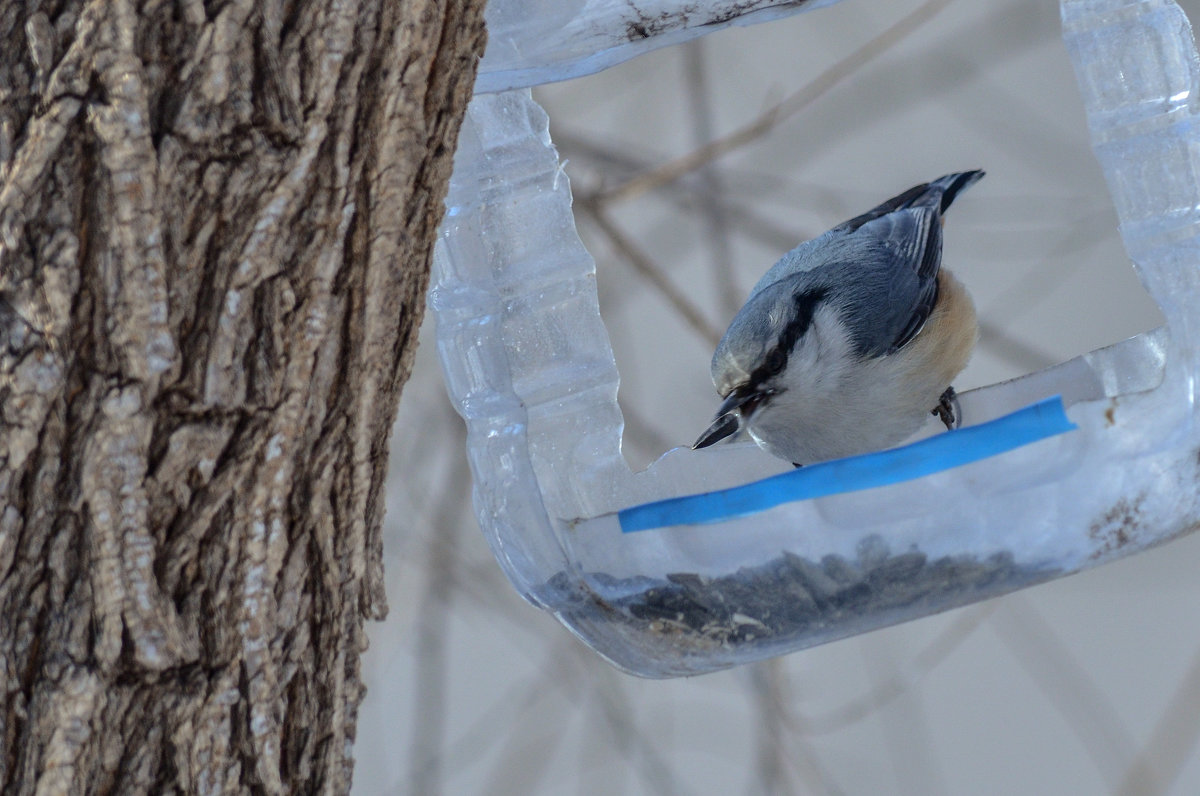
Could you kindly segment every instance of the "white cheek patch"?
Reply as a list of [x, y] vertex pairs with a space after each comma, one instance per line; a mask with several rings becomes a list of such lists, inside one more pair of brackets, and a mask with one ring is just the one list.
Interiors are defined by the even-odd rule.
[[801, 393], [810, 401], [825, 397], [824, 391], [835, 390], [852, 363], [852, 347], [847, 328], [839, 319], [836, 311], [823, 305], [815, 312], [813, 322], [805, 336], [798, 342], [790, 355], [785, 373], [777, 380], [781, 387]]

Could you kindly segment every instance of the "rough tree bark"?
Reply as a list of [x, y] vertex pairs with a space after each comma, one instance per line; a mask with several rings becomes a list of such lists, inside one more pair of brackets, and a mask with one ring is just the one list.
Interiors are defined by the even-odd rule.
[[0, 3], [0, 700], [0, 789], [7, 793], [346, 792], [350, 784], [364, 618], [382, 618], [381, 518], [388, 435], [416, 342], [433, 242], [458, 130], [483, 46], [482, 0], [189, 0], [29, 0]]

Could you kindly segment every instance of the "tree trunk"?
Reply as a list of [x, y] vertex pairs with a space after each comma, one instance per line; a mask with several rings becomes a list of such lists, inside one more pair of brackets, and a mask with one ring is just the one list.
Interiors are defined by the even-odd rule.
[[116, 0], [0, 2], [0, 679], [0, 790], [6, 793], [346, 792], [350, 785], [365, 619], [384, 616], [381, 527], [388, 434], [416, 343], [430, 258], [457, 135], [484, 42], [481, 0], [234, 0], [219, 3]]

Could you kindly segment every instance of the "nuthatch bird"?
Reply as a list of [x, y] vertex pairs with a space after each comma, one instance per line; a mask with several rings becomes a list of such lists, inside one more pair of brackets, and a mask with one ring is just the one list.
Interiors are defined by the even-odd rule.
[[915, 433], [932, 413], [950, 429], [960, 422], [952, 381], [966, 365], [978, 336], [973, 302], [960, 282], [941, 266], [943, 215], [959, 193], [985, 175], [978, 170], [952, 174], [913, 188], [791, 250], [760, 279], [718, 345], [711, 364], [712, 379], [723, 399], [714, 421], [692, 448], [703, 448], [744, 429], [767, 452], [799, 465], [870, 452], [896, 445]]

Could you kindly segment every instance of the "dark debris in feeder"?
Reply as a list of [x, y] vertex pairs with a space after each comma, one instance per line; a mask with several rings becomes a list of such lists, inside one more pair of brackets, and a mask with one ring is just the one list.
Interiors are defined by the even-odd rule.
[[743, 567], [728, 575], [712, 576], [682, 572], [669, 574], [663, 579], [645, 577], [617, 578], [599, 571], [583, 574], [560, 572], [547, 583], [546, 602], [567, 618], [593, 621], [618, 619], [638, 625], [645, 631], [708, 646], [768, 643], [848, 625], [861, 618], [886, 615], [916, 616], [961, 605], [1054, 577], [1056, 570], [1040, 566], [1018, 565], [1011, 554], [1003, 551], [986, 557], [946, 556], [931, 560], [915, 549], [893, 555], [882, 537], [872, 535], [860, 542], [855, 559], [829, 554], [818, 562], [787, 552], [761, 566]]

